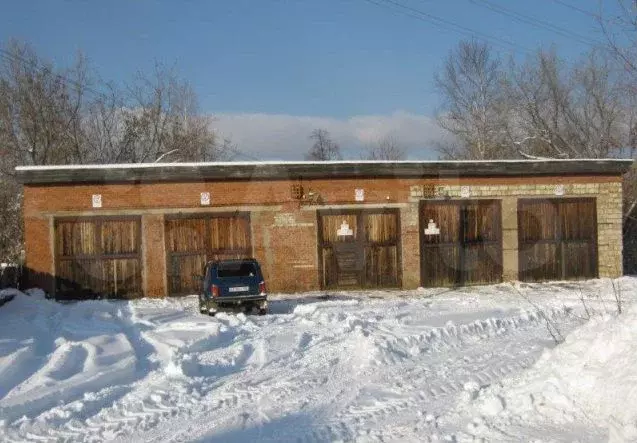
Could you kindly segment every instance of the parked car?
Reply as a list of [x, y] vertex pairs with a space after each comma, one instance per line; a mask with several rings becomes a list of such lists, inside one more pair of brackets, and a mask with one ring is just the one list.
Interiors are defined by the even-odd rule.
[[254, 259], [233, 259], [229, 260], [210, 261], [205, 265], [202, 281], [202, 290], [199, 297], [199, 308], [201, 313], [207, 313], [214, 316], [218, 311], [230, 310], [240, 310], [248, 312], [256, 309], [261, 316], [267, 313], [267, 295], [265, 282], [258, 261]]

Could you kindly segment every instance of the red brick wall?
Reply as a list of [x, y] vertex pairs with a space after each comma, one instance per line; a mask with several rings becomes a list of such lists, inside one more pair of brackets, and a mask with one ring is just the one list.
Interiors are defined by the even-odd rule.
[[[200, 207], [200, 192], [210, 192], [212, 206], [261, 205], [288, 205], [291, 209], [297, 205], [291, 198], [291, 184], [298, 181], [245, 181], [240, 182], [155, 183], [151, 184], [81, 185], [40, 186], [24, 186], [25, 217], [33, 213], [69, 211], [92, 211], [91, 202], [92, 194], [101, 194], [103, 207], [97, 212], [103, 212], [112, 209], [189, 208]], [[311, 190], [321, 195], [325, 204], [355, 203], [354, 190], [359, 187], [365, 189], [365, 203], [406, 202], [409, 196], [409, 185], [432, 183], [439, 185], [452, 184], [468, 185], [501, 184], [529, 184], [590, 183], [614, 181], [615, 178], [603, 177], [536, 177], [528, 179], [512, 178], [477, 179], [459, 178], [419, 179], [359, 179], [315, 180], [302, 182], [305, 192]], [[616, 181], [621, 181], [621, 177], [617, 177]]]
[[[94, 185], [25, 186], [24, 193], [25, 242], [27, 266], [39, 272], [53, 273], [50, 226], [53, 217], [68, 215], [139, 214], [143, 215], [144, 271], [144, 293], [148, 296], [161, 296], [166, 294], [166, 257], [163, 233], [163, 212], [209, 211], [219, 208], [250, 210], [254, 256], [262, 262], [270, 291], [284, 291], [289, 292], [318, 289], [319, 285], [317, 254], [316, 211], [304, 209], [291, 197], [291, 184], [299, 181], [263, 181], [171, 183]], [[354, 192], [357, 187], [365, 190], [365, 204], [406, 203], [410, 201], [410, 186], [426, 184], [447, 185], [498, 185], [578, 183], [595, 183], [620, 181], [621, 177], [589, 177], [486, 178], [392, 179], [359, 179], [309, 180], [301, 182], [306, 193], [310, 191], [320, 195], [324, 205], [361, 204], [354, 201]], [[403, 286], [407, 288], [417, 287], [419, 283], [419, 241], [417, 215], [412, 209], [402, 208], [401, 213]], [[200, 206], [200, 192], [211, 193], [211, 207]], [[92, 194], [102, 194], [102, 208], [92, 209]]]
[[39, 287], [52, 294], [54, 290], [54, 262], [52, 252], [52, 231], [49, 218], [30, 216], [25, 218], [24, 223], [24, 244], [26, 255], [25, 265], [29, 273], [29, 277], [28, 282], [30, 286], [35, 286]]

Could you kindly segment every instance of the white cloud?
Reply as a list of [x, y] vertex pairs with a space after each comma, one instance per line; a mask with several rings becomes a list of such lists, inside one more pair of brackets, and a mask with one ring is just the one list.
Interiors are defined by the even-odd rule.
[[406, 150], [408, 159], [435, 159], [437, 155], [433, 148], [433, 142], [443, 138], [443, 132], [431, 117], [399, 111], [389, 115], [363, 115], [342, 119], [327, 117], [297, 116], [280, 114], [241, 113], [235, 114], [217, 114], [213, 127], [221, 134], [232, 139], [242, 152], [262, 160], [301, 160], [312, 144], [308, 137], [313, 129], [320, 128], [328, 130], [335, 141], [340, 144], [344, 157], [351, 159], [359, 158], [365, 147], [382, 137], [389, 135], [394, 136]]

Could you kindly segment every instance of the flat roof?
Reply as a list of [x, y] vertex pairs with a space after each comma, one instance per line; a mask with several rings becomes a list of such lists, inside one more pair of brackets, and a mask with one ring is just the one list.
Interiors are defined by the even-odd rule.
[[403, 178], [535, 176], [547, 175], [560, 176], [585, 175], [619, 175], [628, 171], [633, 163], [630, 159], [544, 159], [538, 160], [422, 161], [288, 161], [170, 163], [107, 164], [79, 165], [21, 166], [15, 168], [18, 181], [24, 184], [35, 185], [82, 183], [157, 182], [254, 180], [341, 178], [361, 178], [388, 177]]

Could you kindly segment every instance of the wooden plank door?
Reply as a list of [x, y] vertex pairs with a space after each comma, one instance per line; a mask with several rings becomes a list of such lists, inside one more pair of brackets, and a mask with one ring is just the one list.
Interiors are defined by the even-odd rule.
[[502, 278], [502, 247], [501, 206], [498, 200], [453, 200], [451, 201], [422, 201], [420, 212], [421, 266], [421, 285], [430, 287], [475, 284], [484, 284], [500, 282]]
[[[453, 286], [461, 281], [460, 271], [461, 267], [461, 251], [462, 247], [461, 236], [461, 206], [459, 201], [447, 201], [443, 202], [422, 202], [420, 213], [421, 263], [421, 285], [430, 287], [443, 286]], [[431, 224], [430, 233], [425, 233], [425, 229]]]
[[501, 208], [500, 202], [496, 200], [476, 200], [466, 202], [461, 208], [462, 231], [461, 284], [487, 284], [502, 282], [502, 245]]
[[597, 240], [596, 203], [594, 198], [564, 198], [560, 199], [521, 199], [518, 203], [519, 274], [520, 281], [538, 281], [564, 279], [593, 278], [598, 275], [597, 252]]
[[353, 213], [331, 214], [320, 215], [320, 245], [322, 254], [322, 265], [323, 275], [322, 284], [324, 288], [345, 288], [362, 286], [363, 272], [363, 246], [359, 224], [359, 214]]
[[191, 218], [178, 217], [173, 219], [167, 218], [165, 224], [165, 233], [167, 245], [167, 270], [168, 294], [173, 295], [178, 295], [192, 293], [196, 293], [200, 286], [193, 276], [200, 275], [207, 260], [208, 240], [207, 235], [208, 221], [207, 217]]
[[318, 226], [321, 287], [331, 289], [396, 287], [400, 286], [400, 231], [399, 214], [397, 210], [380, 210], [371, 210], [319, 211], [318, 216]]
[[56, 298], [92, 298], [98, 296], [121, 298], [132, 298], [142, 296], [141, 276], [142, 272], [141, 257], [141, 223], [139, 217], [83, 217], [81, 218], [64, 218], [55, 220], [56, 286]]
[[400, 287], [400, 227], [399, 216], [397, 212], [390, 212], [372, 213], [364, 214], [363, 222], [365, 233], [364, 241], [365, 261], [364, 287]]
[[240, 213], [239, 214], [187, 215], [167, 217], [165, 224], [167, 260], [167, 275], [169, 295], [184, 295], [198, 293], [200, 285], [195, 276], [200, 276], [207, 261], [219, 259], [246, 258], [252, 256], [250, 218], [248, 214]]

